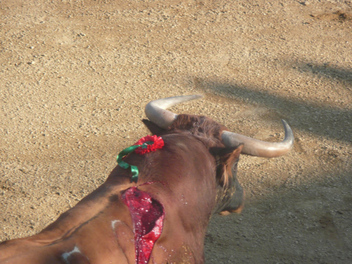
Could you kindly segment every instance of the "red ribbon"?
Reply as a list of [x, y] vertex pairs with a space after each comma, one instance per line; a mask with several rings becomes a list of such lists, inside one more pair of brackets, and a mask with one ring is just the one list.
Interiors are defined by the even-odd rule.
[[137, 142], [133, 145], [142, 145], [134, 151], [137, 153], [142, 155], [147, 153], [155, 151], [158, 149], [159, 149], [163, 148], [164, 144], [164, 142], [162, 138], [155, 135], [151, 136], [149, 135], [147, 136], [142, 138]]

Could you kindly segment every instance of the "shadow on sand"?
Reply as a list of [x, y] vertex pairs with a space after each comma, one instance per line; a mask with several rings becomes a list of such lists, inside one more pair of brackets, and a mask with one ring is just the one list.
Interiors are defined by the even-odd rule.
[[329, 79], [335, 79], [344, 82], [348, 85], [349, 90], [352, 92], [352, 69], [346, 69], [330, 65], [329, 63], [321, 64], [312, 62], [308, 62], [300, 61], [302, 62], [297, 62], [293, 64], [293, 68], [297, 70], [302, 73], [306, 73], [308, 74], [310, 73], [317, 76]]
[[[346, 163], [343, 167], [333, 165], [328, 168], [320, 168], [322, 172], [318, 180], [290, 187], [280, 186], [273, 194], [254, 197], [246, 203], [242, 214], [233, 214], [225, 217], [216, 215], [211, 219], [206, 238], [205, 249], [205, 263], [352, 263], [352, 207], [351, 182], [352, 165]], [[352, 106], [348, 109], [311, 102], [298, 98], [286, 98], [250, 87], [246, 87], [233, 83], [227, 83], [216, 80], [202, 79], [195, 79], [196, 87], [208, 93], [216, 94], [224, 97], [238, 99], [244, 102], [273, 109], [281, 116], [287, 119], [294, 129], [315, 134], [319, 137], [350, 143], [352, 139]], [[323, 78], [333, 78], [343, 82], [348, 90], [352, 82], [352, 71], [338, 68], [310, 63], [297, 63], [294, 68], [305, 74], [319, 75]], [[318, 169], [313, 167], [302, 170], [303, 179], [310, 179], [309, 169], [314, 170]], [[246, 171], [239, 174], [245, 175], [252, 172]]]
[[332, 139], [345, 141], [346, 142], [352, 142], [352, 108], [348, 109], [344, 109], [333, 106], [304, 101], [303, 99], [295, 98], [286, 98], [263, 91], [259, 91], [253, 88], [241, 86], [234, 83], [227, 83], [215, 80], [210, 80], [195, 78], [196, 87], [207, 93], [216, 94], [225, 97], [239, 99], [247, 103], [259, 105], [276, 110], [287, 120], [294, 129], [297, 129]]
[[320, 182], [288, 189], [283, 189], [274, 195], [251, 201], [246, 204], [243, 213], [226, 216], [213, 215], [207, 233], [205, 244], [205, 258], [207, 264], [218, 263], [351, 263], [352, 257], [352, 228], [352, 196], [350, 192], [351, 184], [349, 177], [350, 171], [328, 183]]

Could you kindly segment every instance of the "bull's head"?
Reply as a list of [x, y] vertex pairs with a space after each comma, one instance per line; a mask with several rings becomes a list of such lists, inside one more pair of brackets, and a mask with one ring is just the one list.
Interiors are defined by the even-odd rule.
[[151, 131], [158, 134], [167, 134], [182, 131], [186, 133], [190, 133], [196, 138], [202, 141], [217, 160], [217, 202], [213, 212], [229, 213], [227, 212], [241, 212], [243, 204], [243, 191], [236, 177], [238, 157], [240, 153], [261, 157], [268, 157], [266, 158], [277, 157], [285, 154], [292, 148], [294, 140], [293, 132], [285, 120], [282, 121], [285, 131], [285, 137], [283, 141], [279, 142], [268, 142], [255, 139], [229, 131], [225, 126], [221, 125], [207, 117], [191, 115], [178, 115], [166, 109], [178, 104], [203, 97], [200, 95], [191, 95], [189, 96], [183, 96], [171, 97], [152, 101], [148, 103], [145, 109], [146, 114], [150, 121], [158, 127], [165, 130], [159, 130], [145, 122]]

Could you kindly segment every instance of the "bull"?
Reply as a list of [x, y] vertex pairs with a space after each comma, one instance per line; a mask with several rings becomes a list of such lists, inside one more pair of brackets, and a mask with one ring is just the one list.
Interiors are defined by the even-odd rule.
[[[267, 142], [254, 139], [228, 131], [226, 127], [204, 116], [176, 114], [166, 109], [177, 104], [199, 98], [199, 94], [166, 98], [152, 101], [146, 105], [145, 111], [149, 120], [145, 122], [151, 132], [162, 139], [162, 146], [148, 153], [142, 154], [128, 150], [119, 161], [119, 165], [114, 168], [104, 184], [83, 199], [78, 204], [61, 215], [58, 219], [35, 236], [7, 241], [0, 244], [0, 264], [66, 264], [149, 263], [204, 263], [203, 245], [209, 219], [213, 213], [223, 213], [240, 212], [243, 206], [243, 190], [236, 177], [238, 160], [240, 153], [263, 157], [274, 157], [283, 155], [291, 149], [294, 139], [292, 130], [284, 120], [285, 138], [280, 142]], [[132, 168], [137, 169], [138, 178], [130, 181], [134, 172]], [[143, 149], [153, 145], [149, 143], [137, 147]]]

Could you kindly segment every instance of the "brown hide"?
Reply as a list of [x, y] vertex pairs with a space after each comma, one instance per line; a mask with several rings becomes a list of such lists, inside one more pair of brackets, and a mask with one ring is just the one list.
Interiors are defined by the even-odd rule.
[[[131, 172], [117, 166], [112, 172], [105, 183], [92, 193], [86, 197], [74, 207], [63, 214], [54, 222], [37, 235], [27, 238], [18, 239], [0, 244], [0, 263], [16, 264], [21, 263], [31, 264], [84, 263], [104, 264], [109, 263], [135, 263], [134, 235], [131, 217], [128, 207], [121, 200], [122, 193], [127, 189], [133, 186], [148, 193], [163, 205], [165, 216], [163, 229], [160, 237], [155, 244], [149, 263], [203, 263], [203, 246], [206, 229], [210, 216], [216, 205], [216, 201], [223, 201], [218, 196], [225, 197], [219, 190], [219, 184], [224, 185], [223, 175], [216, 175], [219, 171], [228, 173], [226, 177], [232, 177], [232, 163], [236, 163], [240, 150], [234, 155], [228, 155], [231, 165], [227, 160], [227, 156], [215, 158], [222, 153], [216, 150], [225, 148], [219, 138], [223, 127], [208, 118], [192, 116], [180, 115], [163, 137], [165, 145], [162, 149], [143, 155], [133, 153], [126, 157], [125, 161], [138, 167], [140, 172], [137, 184], [130, 182]], [[216, 164], [220, 160], [222, 164]], [[222, 165], [225, 169], [219, 169]]]

